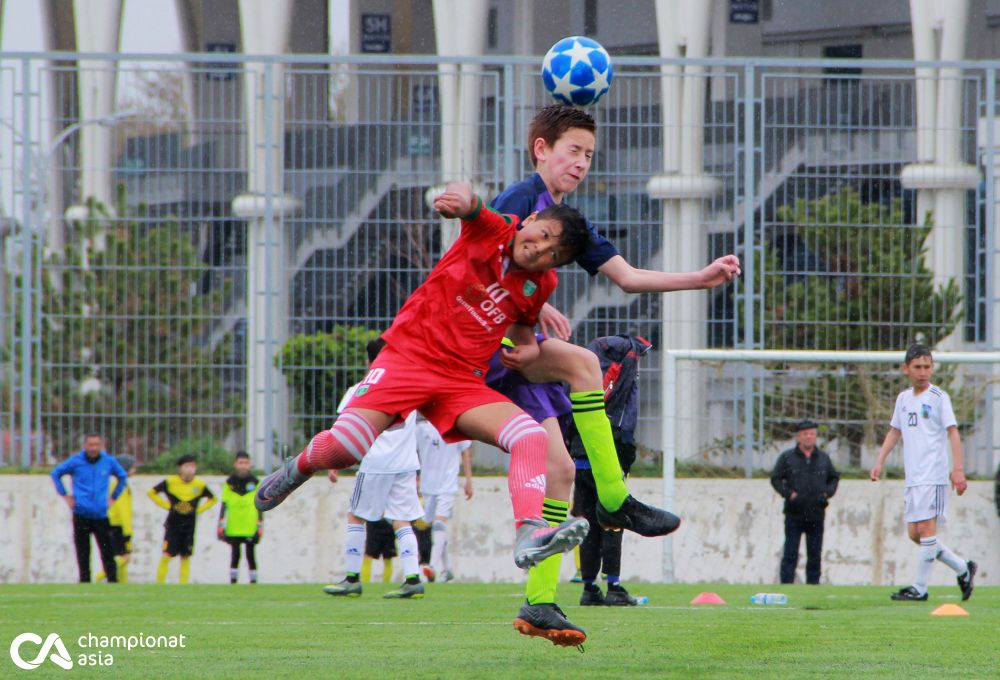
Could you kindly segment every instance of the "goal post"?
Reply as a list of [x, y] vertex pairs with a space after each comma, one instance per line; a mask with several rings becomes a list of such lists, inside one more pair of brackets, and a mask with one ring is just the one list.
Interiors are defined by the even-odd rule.
[[[674, 510], [677, 459], [710, 462], [710, 451], [729, 447], [728, 460], [741, 460], [745, 477], [752, 477], [755, 456], [760, 468], [778, 454], [777, 446], [792, 439], [790, 423], [807, 417], [820, 423], [841, 449], [859, 461], [862, 450], [871, 453], [875, 432], [882, 436], [896, 396], [907, 384], [900, 371], [905, 351], [829, 351], [723, 349], [661, 350], [660, 409], [650, 414], [660, 419], [663, 507]], [[1000, 352], [941, 352], [932, 354], [938, 369], [933, 380], [941, 378], [952, 397], [965, 442], [970, 434], [976, 438], [966, 449], [966, 469], [975, 469], [976, 465], [992, 472], [999, 444], [992, 423], [1000, 414], [1000, 389], [996, 389]], [[674, 580], [673, 540], [668, 535], [663, 544], [663, 580], [668, 583]], [[685, 394], [701, 395], [701, 402], [694, 405], [682, 402]]]

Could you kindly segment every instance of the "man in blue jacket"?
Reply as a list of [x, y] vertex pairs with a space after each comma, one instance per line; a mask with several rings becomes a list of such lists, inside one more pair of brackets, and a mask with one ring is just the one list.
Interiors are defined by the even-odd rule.
[[[95, 536], [108, 583], [117, 582], [117, 569], [111, 544], [110, 525], [107, 515], [109, 503], [109, 479], [112, 474], [119, 480], [111, 497], [112, 504], [126, 488], [127, 473], [115, 459], [103, 450], [103, 440], [99, 434], [86, 434], [84, 442], [84, 449], [55, 468], [51, 473], [57, 493], [62, 496], [73, 513], [74, 540], [76, 549], [81, 583], [89, 583], [91, 579], [90, 566], [90, 534]], [[72, 493], [68, 493], [62, 482], [62, 476], [69, 474], [72, 480]]]

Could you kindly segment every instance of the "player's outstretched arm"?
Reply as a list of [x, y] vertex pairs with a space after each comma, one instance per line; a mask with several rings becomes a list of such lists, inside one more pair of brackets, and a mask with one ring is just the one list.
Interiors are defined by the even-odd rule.
[[952, 453], [952, 464], [953, 468], [950, 474], [950, 480], [953, 487], [960, 496], [966, 491], [968, 484], [964, 472], [964, 455], [960, 435], [956, 426], [948, 427], [948, 437]]
[[870, 479], [873, 481], [878, 481], [882, 473], [885, 461], [897, 444], [901, 435], [900, 431], [894, 427], [890, 427], [881, 448], [875, 464], [870, 471]]
[[733, 254], [720, 257], [704, 268], [696, 272], [684, 273], [661, 272], [636, 268], [631, 265], [620, 255], [615, 255], [597, 269], [624, 291], [628, 293], [670, 292], [684, 290], [710, 289], [728, 281], [741, 274], [740, 260]]
[[472, 190], [471, 186], [464, 182], [449, 182], [446, 186], [445, 191], [434, 199], [434, 208], [444, 217], [449, 219], [456, 218], [463, 218], [471, 214], [475, 209], [479, 200]]

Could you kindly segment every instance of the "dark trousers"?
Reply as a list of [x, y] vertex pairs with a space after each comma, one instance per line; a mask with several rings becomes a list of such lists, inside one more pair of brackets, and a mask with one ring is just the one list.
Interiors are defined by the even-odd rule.
[[603, 530], [598, 523], [596, 515], [596, 508], [598, 500], [594, 478], [591, 469], [577, 470], [573, 498], [573, 515], [585, 517], [590, 523], [590, 529], [580, 548], [581, 577], [586, 581], [596, 581], [601, 569], [606, 574], [612, 576], [620, 576], [623, 531]]
[[94, 519], [87, 518], [73, 514], [74, 539], [78, 562], [80, 582], [87, 583], [91, 582], [90, 559], [90, 537], [92, 533], [96, 540], [104, 570], [108, 583], [117, 582], [117, 568], [112, 547], [110, 524], [108, 518]]
[[238, 569], [241, 555], [240, 545], [243, 545], [247, 563], [250, 570], [256, 570], [257, 566], [255, 556], [255, 548], [256, 542], [252, 537], [242, 538], [229, 537], [227, 540], [231, 547], [231, 552], [230, 569]]
[[801, 538], [805, 533], [807, 558], [806, 565], [806, 580], [808, 584], [819, 584], [821, 569], [821, 560], [824, 525], [824, 516], [805, 518], [795, 515], [785, 514], [785, 541], [783, 555], [780, 566], [780, 577], [781, 583], [793, 583], [795, 571], [797, 565]]

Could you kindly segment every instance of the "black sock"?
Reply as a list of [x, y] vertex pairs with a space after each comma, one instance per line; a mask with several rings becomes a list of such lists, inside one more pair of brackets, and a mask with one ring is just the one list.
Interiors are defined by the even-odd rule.
[[420, 583], [419, 576], [411, 575], [406, 578], [405, 583], [409, 585], [416, 585]]
[[359, 575], [356, 573], [347, 573], [345, 580], [349, 583], [355, 583], [359, 582]]

